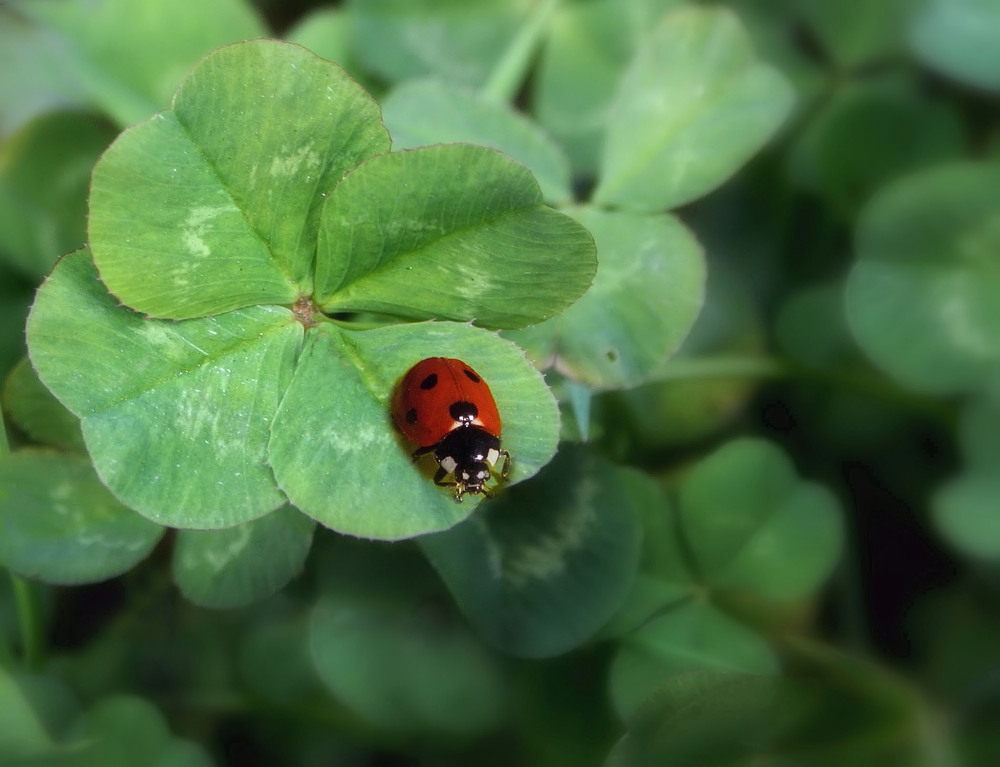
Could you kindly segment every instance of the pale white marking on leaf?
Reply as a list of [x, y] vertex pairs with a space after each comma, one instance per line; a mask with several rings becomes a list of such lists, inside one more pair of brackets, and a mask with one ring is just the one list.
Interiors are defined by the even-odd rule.
[[579, 498], [557, 517], [551, 533], [540, 535], [530, 542], [526, 542], [504, 552], [502, 571], [503, 580], [517, 588], [521, 588], [534, 581], [549, 579], [565, 571], [569, 555], [582, 548], [586, 544], [596, 518], [593, 497], [596, 488], [593, 482], [585, 478], [579, 484]]
[[232, 529], [228, 534], [232, 539], [226, 546], [204, 549], [202, 558], [212, 571], [217, 573], [221, 571], [244, 551], [250, 543], [252, 536], [250, 525], [244, 524]]
[[123, 550], [131, 552], [136, 551], [148, 546], [149, 542], [146, 538], [129, 539], [114, 537], [110, 537], [95, 533], [89, 534], [81, 531], [77, 535], [77, 540], [79, 544], [85, 547], [99, 547], [106, 550]]
[[208, 231], [210, 223], [219, 216], [226, 213], [239, 212], [232, 204], [217, 206], [195, 206], [190, 209], [181, 229], [181, 241], [190, 256], [198, 258], [203, 258], [211, 255], [211, 249], [204, 238]]
[[178, 336], [172, 327], [163, 322], [153, 321], [136, 324], [135, 329], [138, 335], [142, 337], [145, 344], [155, 348], [157, 355], [162, 356], [168, 353], [168, 347], [178, 347]]
[[199, 442], [210, 446], [218, 460], [223, 461], [234, 455], [246, 453], [247, 449], [246, 435], [251, 429], [249, 414], [244, 410], [234, 410], [219, 406], [220, 402], [229, 402], [243, 395], [239, 390], [240, 380], [234, 380], [231, 369], [222, 367], [207, 367], [200, 370], [198, 384], [181, 390], [176, 401], [174, 421], [178, 434], [190, 442]]
[[324, 431], [321, 438], [335, 451], [343, 453], [352, 453], [363, 449], [378, 442], [382, 434], [381, 430], [368, 426], [351, 430], [329, 429]]
[[193, 348], [206, 357], [210, 354], [205, 350], [179, 332], [177, 324], [152, 320], [135, 325], [135, 331], [142, 339], [144, 344], [151, 348], [153, 356], [163, 359], [183, 359], [189, 357], [188, 348]]
[[452, 268], [452, 279], [450, 283], [450, 288], [453, 292], [470, 301], [475, 300], [484, 295], [488, 295], [498, 292], [501, 286], [485, 274], [480, 265], [479, 253], [474, 253], [467, 259], [458, 259]]
[[935, 286], [937, 313], [943, 326], [948, 332], [949, 339], [954, 346], [976, 358], [987, 359], [994, 357], [998, 350], [995, 336], [990, 333], [989, 321], [985, 322], [978, 312], [980, 302], [977, 293], [982, 291], [982, 281], [980, 275], [966, 270], [943, 275]]
[[314, 150], [312, 145], [307, 145], [278, 156], [274, 157], [271, 164], [270, 172], [271, 176], [293, 176], [301, 171], [316, 168], [321, 164], [320, 154]]

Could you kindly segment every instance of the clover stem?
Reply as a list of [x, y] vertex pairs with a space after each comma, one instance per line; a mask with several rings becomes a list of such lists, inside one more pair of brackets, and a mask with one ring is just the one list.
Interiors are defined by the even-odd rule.
[[16, 575], [10, 573], [12, 587], [20, 633], [24, 668], [30, 672], [38, 672], [41, 668], [43, 655], [39, 614], [37, 600], [30, 583]]
[[721, 355], [672, 359], [661, 375], [657, 376], [658, 380], [683, 380], [709, 378], [775, 378], [788, 375], [789, 367], [776, 358], [750, 354], [748, 355]]
[[662, 381], [713, 379], [745, 379], [750, 380], [781, 379], [802, 380], [869, 398], [891, 403], [949, 426], [954, 418], [954, 405], [931, 396], [907, 391], [880, 373], [862, 366], [836, 365], [825, 368], [811, 368], [788, 358], [749, 354], [720, 354], [702, 357], [680, 358], [671, 360], [655, 380]]
[[559, 4], [561, 0], [536, 0], [531, 10], [511, 41], [483, 88], [483, 96], [499, 102], [508, 102], [512, 100], [525, 80], [526, 74], [530, 68], [549, 20]]
[[588, 442], [591, 406], [593, 390], [583, 384], [567, 379], [565, 383], [567, 398], [574, 416], [579, 434], [584, 442]]
[[10, 451], [8, 442], [2, 413], [0, 413], [0, 459], [8, 455]]

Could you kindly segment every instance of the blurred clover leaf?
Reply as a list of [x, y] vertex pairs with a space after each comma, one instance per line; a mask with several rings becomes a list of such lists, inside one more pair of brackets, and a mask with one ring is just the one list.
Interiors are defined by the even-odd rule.
[[546, 657], [566, 652], [590, 638], [615, 611], [632, 584], [637, 566], [641, 535], [637, 509], [644, 481], [640, 475], [616, 467], [583, 447], [563, 447], [556, 459], [532, 480], [505, 493], [481, 513], [443, 533], [419, 538], [420, 546], [448, 586], [467, 618], [491, 643], [508, 653], [524, 657]]
[[354, 34], [354, 53], [367, 71], [389, 82], [430, 75], [439, 76], [454, 84], [478, 86], [484, 83], [505, 51], [508, 42], [522, 21], [527, 3], [522, 0], [478, 0], [474, 5], [456, 0], [348, 0], [345, 6], [350, 15]]
[[622, 646], [612, 666], [611, 691], [618, 711], [625, 717], [663, 680], [680, 672], [702, 670], [777, 673], [777, 657], [765, 638], [725, 613], [726, 598], [738, 594], [744, 601], [783, 604], [808, 599], [830, 575], [840, 555], [843, 538], [842, 520], [836, 500], [825, 487], [798, 478], [788, 458], [777, 447], [760, 440], [743, 439], [731, 441], [693, 467], [679, 488], [677, 511], [665, 505], [645, 505], [643, 554], [635, 587], [608, 630], [622, 636]]
[[934, 518], [939, 530], [951, 544], [964, 553], [980, 559], [995, 561], [1000, 558], [1000, 517], [996, 512], [996, 500], [1000, 487], [997, 469], [1000, 465], [1000, 406], [994, 391], [967, 404], [959, 421], [959, 439], [964, 460], [964, 471], [948, 481], [933, 497]]
[[41, 444], [58, 448], [69, 452], [84, 453], [85, 449], [78, 419], [63, 406], [40, 381], [27, 358], [23, 358], [10, 372], [4, 384], [0, 401], [11, 422], [33, 440]]
[[695, 670], [734, 671], [758, 674], [778, 674], [779, 661], [766, 639], [707, 602], [687, 601], [650, 620], [639, 630], [624, 639], [611, 667], [610, 692], [617, 711], [624, 719], [664, 681], [678, 674]]
[[438, 143], [465, 142], [494, 147], [529, 168], [537, 180], [546, 200], [553, 204], [562, 204], [572, 200], [570, 165], [561, 148], [537, 125], [510, 105], [489, 98], [483, 94], [470, 91], [435, 80], [406, 81], [393, 90], [382, 100], [383, 118], [392, 136], [394, 148], [411, 148]]
[[736, 16], [726, 9], [683, 7], [666, 14], [641, 44], [619, 82], [608, 123], [593, 202], [644, 212], [677, 206], [701, 196], [726, 180], [769, 139], [791, 110], [793, 90], [779, 71], [757, 60], [748, 37]]
[[[528, 478], [553, 456], [558, 434], [558, 415], [552, 395], [518, 348], [470, 322], [499, 329], [539, 322], [562, 310], [585, 291], [597, 269], [593, 240], [578, 222], [545, 206], [530, 172], [490, 148], [455, 144], [387, 154], [389, 139], [374, 101], [339, 68], [298, 46], [274, 41], [254, 41], [221, 48], [204, 59], [181, 84], [169, 109], [123, 132], [94, 168], [90, 199], [89, 248], [64, 256], [40, 290], [28, 322], [29, 353], [41, 380], [80, 421], [87, 448], [102, 480], [122, 502], [162, 525], [208, 530], [255, 521], [289, 501], [310, 517], [339, 531], [363, 537], [396, 539], [444, 529], [467, 517], [477, 501], [456, 504], [410, 463], [410, 449], [392, 429], [387, 407], [395, 383], [412, 364], [428, 355], [463, 357], [491, 383], [505, 423], [503, 440], [515, 457], [512, 481]], [[380, 327], [351, 322], [358, 312], [374, 311], [384, 321]], [[393, 323], [399, 319], [458, 322]]]
[[874, 192], [887, 182], [916, 168], [960, 156], [963, 138], [959, 113], [950, 103], [928, 96], [912, 79], [888, 76], [849, 84], [835, 91], [805, 128], [790, 154], [790, 168], [796, 181], [824, 196], [836, 210], [853, 217]]
[[145, 558], [162, 535], [163, 529], [124, 506], [101, 484], [89, 462], [82, 456], [61, 455], [48, 451], [21, 449], [0, 460], [0, 563], [18, 575], [56, 584], [77, 584], [101, 581], [123, 573]]
[[853, 71], [893, 53], [901, 52], [905, 27], [914, 5], [910, 0], [884, 0], [876, 6], [864, 0], [841, 0], [835, 4], [820, 0], [796, 0], [795, 12], [803, 25], [812, 34], [826, 56], [843, 72]]
[[552, 367], [567, 378], [597, 389], [631, 388], [649, 380], [684, 340], [702, 309], [706, 272], [703, 250], [691, 232], [675, 217], [664, 214], [640, 214], [618, 211], [603, 211], [589, 204], [569, 212], [593, 234], [601, 258], [591, 289], [569, 309], [544, 323], [503, 333], [526, 349], [538, 367]]
[[849, 276], [846, 295], [849, 325], [860, 345], [873, 361], [908, 388], [941, 393], [971, 390], [980, 386], [1000, 362], [1000, 228], [997, 224], [995, 200], [1000, 196], [1000, 167], [994, 164], [949, 163], [910, 174], [885, 187], [863, 211], [856, 232], [858, 258]]
[[843, 541], [842, 519], [836, 499], [824, 486], [799, 479], [789, 459], [776, 447], [762, 440], [733, 440], [704, 460], [685, 478], [679, 497], [679, 521], [698, 574], [712, 588], [746, 591], [775, 602], [798, 600], [817, 590], [831, 573], [839, 557]]
[[233, 608], [256, 602], [277, 592], [301, 571], [312, 542], [315, 523], [292, 507], [285, 506], [261, 518], [220, 530], [182, 530], [178, 532], [172, 563], [174, 580], [187, 598], [199, 605], [216, 608]]
[[332, 542], [318, 570], [324, 592], [312, 611], [309, 632], [313, 665], [323, 683], [337, 699], [366, 722], [394, 731], [473, 736], [497, 726], [505, 712], [507, 682], [500, 659], [477, 639], [461, 617], [450, 608], [438, 578], [413, 548], [353, 541], [343, 537]]
[[669, 10], [683, 4], [683, 0], [637, 0], [623, 9], [621, 0], [590, 0], [584, 3], [559, 3], [553, 15], [531, 90], [533, 112], [544, 129], [564, 146], [571, 159], [574, 170], [592, 176], [598, 167], [601, 143], [618, 82], [630, 59], [659, 17]]
[[57, 762], [85, 767], [120, 767], [150, 761], [159, 765], [187, 765], [191, 767], [211, 767], [213, 761], [204, 748], [196, 743], [174, 735], [162, 713], [146, 699], [127, 695], [114, 695], [99, 700], [77, 718], [72, 727], [70, 746]]
[[155, 0], [102, 0], [98, 2], [49, 1], [37, 2], [18, 2], [9, 26], [0, 23], [0, 35], [9, 28], [13, 32], [0, 48], [0, 90], [34, 88], [52, 91], [48, 98], [59, 103], [86, 104], [108, 115], [121, 127], [145, 118], [167, 100], [178, 82], [207, 51], [230, 42], [264, 36], [268, 31], [252, 8], [241, 0], [216, 0], [210, 4], [197, 0], [176, 0], [166, 3]]
[[627, 717], [628, 731], [615, 747], [606, 763], [609, 767], [655, 764], [750, 764], [762, 759], [797, 764], [889, 764], [923, 766], [960, 764], [945, 728], [934, 719], [931, 705], [912, 684], [880, 666], [809, 641], [792, 640], [784, 652], [785, 674], [780, 677], [735, 671], [694, 670], [675, 675], [663, 683]]
[[665, 682], [627, 718], [628, 731], [615, 746], [606, 763], [607, 767], [627, 767], [656, 764], [702, 764], [725, 765], [742, 763], [749, 753], [760, 754], [773, 729], [774, 700], [781, 681], [772, 675], [700, 670], [678, 674]]
[[910, 41], [916, 55], [927, 65], [965, 84], [995, 92], [1000, 91], [1000, 49], [996, 44], [1000, 30], [1000, 6], [993, 0], [928, 0], [921, 4], [910, 28]]
[[[616, 410], [615, 422], [638, 438], [636, 455], [686, 443], [716, 432], [731, 421], [734, 413], [744, 406], [756, 385], [752, 376], [746, 378], [730, 375], [727, 360], [749, 359], [751, 369], [763, 346], [764, 333], [758, 311], [752, 303], [749, 286], [738, 278], [725, 261], [719, 261], [707, 271], [703, 305], [693, 326], [674, 356], [660, 365], [647, 384], [605, 398]], [[701, 373], [693, 378], [687, 371], [691, 365], [700, 366]]]
[[5, 714], [0, 720], [0, 755], [24, 763], [43, 759], [54, 755], [56, 748], [41, 719], [33, 706], [33, 702], [22, 688], [17, 679], [4, 667], [0, 665], [0, 708]]
[[59, 254], [82, 246], [85, 240], [86, 192], [92, 166], [114, 137], [116, 131], [93, 115], [69, 112], [53, 112], [37, 118], [25, 125], [0, 146], [0, 254], [21, 272], [38, 281], [49, 272]]
[[163, 529], [121, 504], [100, 481], [85, 455], [79, 421], [44, 387], [25, 358], [12, 370], [3, 387], [2, 405], [14, 426], [47, 448], [24, 447], [7, 454], [4, 443], [0, 442], [0, 563], [15, 574], [53, 584], [70, 585], [102, 581], [125, 572], [147, 556], [162, 536]]

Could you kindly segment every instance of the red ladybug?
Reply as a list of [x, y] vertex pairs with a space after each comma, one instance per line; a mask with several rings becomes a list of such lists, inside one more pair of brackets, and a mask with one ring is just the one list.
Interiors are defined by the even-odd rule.
[[[500, 444], [501, 420], [492, 394], [488, 386], [472, 368], [458, 359], [431, 357], [416, 363], [402, 378], [393, 396], [392, 417], [400, 431], [418, 447], [413, 453], [413, 460], [432, 452], [439, 466], [434, 478], [436, 485], [455, 487], [455, 500], [461, 502], [464, 494], [482, 494], [490, 498], [494, 491], [486, 485], [502, 457], [503, 461], [498, 473], [501, 479], [506, 479], [510, 466], [510, 455]], [[453, 480], [445, 481], [450, 474]]]

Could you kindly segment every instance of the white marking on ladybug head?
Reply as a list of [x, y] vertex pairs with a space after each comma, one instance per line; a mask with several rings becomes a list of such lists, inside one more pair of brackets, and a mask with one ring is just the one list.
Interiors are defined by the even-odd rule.
[[490, 448], [486, 456], [486, 462], [491, 466], [495, 466], [500, 457], [500, 451], [495, 448]]
[[446, 456], [439, 460], [439, 464], [448, 474], [454, 474], [455, 470], [457, 467], [457, 462], [452, 456]]

